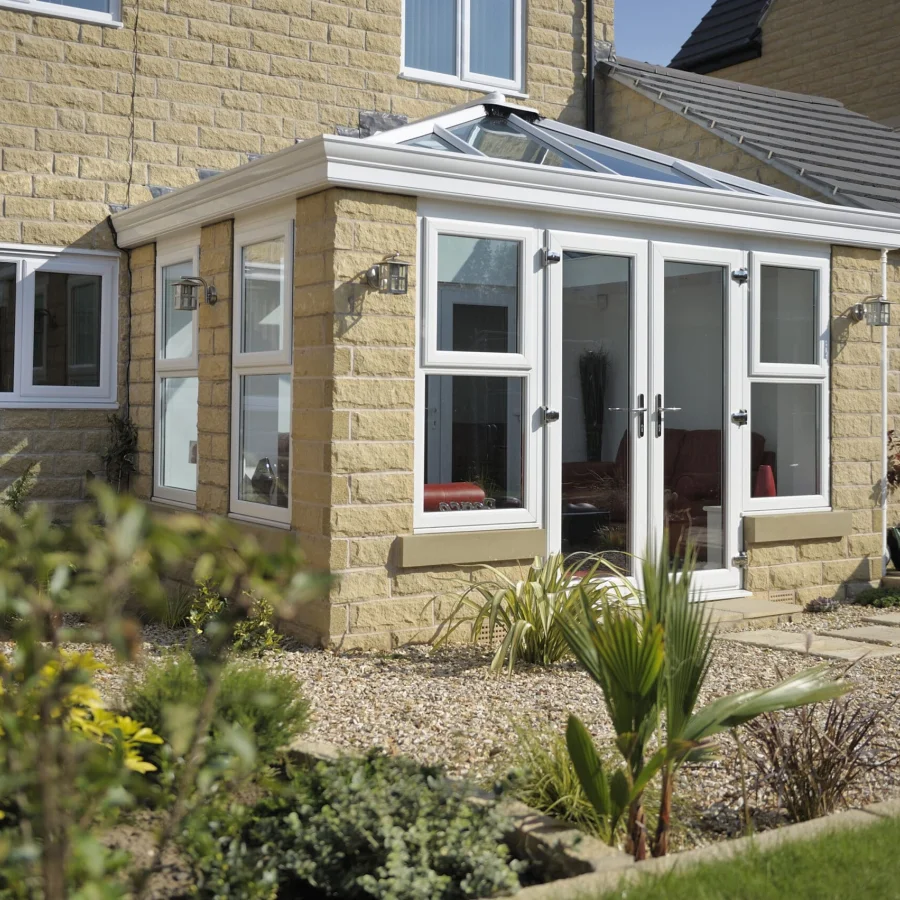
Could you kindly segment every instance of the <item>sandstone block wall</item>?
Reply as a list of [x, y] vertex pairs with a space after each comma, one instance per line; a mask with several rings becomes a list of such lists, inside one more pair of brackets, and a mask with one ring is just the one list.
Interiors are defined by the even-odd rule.
[[120, 360], [129, 359], [128, 394], [130, 415], [138, 431], [138, 450], [136, 458], [136, 473], [132, 479], [132, 490], [139, 498], [148, 499], [152, 496], [153, 478], [154, 444], [156, 281], [156, 244], [150, 243], [134, 249], [128, 254], [131, 282], [131, 343], [130, 354], [120, 353]]
[[234, 220], [227, 220], [201, 228], [199, 266], [199, 273], [208, 283], [216, 288], [218, 300], [214, 306], [202, 301], [198, 306], [198, 346], [199, 354], [197, 508], [202, 511], [224, 515], [229, 509], [231, 438], [232, 341], [234, 232]]
[[[135, 204], [150, 199], [149, 185], [173, 188], [196, 182], [200, 168], [225, 170], [247, 162], [249, 154], [269, 154], [302, 139], [357, 123], [360, 108], [421, 118], [477, 96], [477, 92], [400, 79], [402, 0], [145, 0], [124, 0], [122, 28], [104, 27], [3, 9], [0, 14], [0, 194], [5, 197], [0, 240], [55, 245], [110, 246], [110, 236], [103, 222], [111, 204]], [[573, 7], [567, 0], [529, 0], [527, 11], [527, 87], [529, 102], [548, 116], [583, 122], [584, 53], [582, 4]], [[612, 40], [612, 0], [597, 2], [597, 37]]]
[[829, 97], [844, 103], [848, 108], [894, 127], [900, 126], [900, 30], [897, 26], [900, 10], [895, 3], [878, 0], [779, 0], [771, 5], [762, 25], [762, 54], [759, 58], [723, 68], [711, 73], [718, 77], [779, 89]]
[[[836, 246], [832, 251], [831, 482], [831, 501], [833, 509], [852, 511], [852, 534], [839, 539], [748, 546], [749, 564], [745, 587], [760, 595], [792, 595], [799, 602], [805, 603], [819, 596], [845, 598], [881, 578], [881, 518], [880, 501], [881, 455], [884, 445], [881, 430], [881, 330], [847, 320], [846, 312], [851, 306], [881, 293], [880, 251]], [[889, 327], [889, 419], [893, 428], [900, 424], [900, 326]], [[890, 257], [889, 276], [889, 298], [896, 303], [900, 298], [900, 258]], [[889, 525], [897, 524], [900, 513], [900, 497], [892, 497], [889, 509]]]
[[598, 81], [598, 131], [610, 137], [754, 181], [809, 198], [822, 201], [827, 199], [823, 194], [799, 183], [794, 179], [743, 150], [638, 93], [633, 89], [607, 78]]

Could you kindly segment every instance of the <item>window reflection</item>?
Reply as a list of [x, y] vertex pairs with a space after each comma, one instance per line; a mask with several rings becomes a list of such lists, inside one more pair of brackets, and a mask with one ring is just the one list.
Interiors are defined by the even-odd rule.
[[1, 262], [0, 267], [0, 392], [12, 392], [14, 387], [15, 339], [16, 321], [16, 281], [17, 267], [15, 263]]
[[428, 375], [426, 379], [426, 428], [424, 510], [428, 513], [524, 507], [524, 412], [525, 378], [458, 375]]

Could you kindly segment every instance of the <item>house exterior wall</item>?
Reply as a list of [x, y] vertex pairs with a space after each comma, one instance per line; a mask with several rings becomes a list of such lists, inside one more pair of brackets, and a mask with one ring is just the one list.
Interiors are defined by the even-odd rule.
[[844, 103], [848, 108], [889, 125], [900, 126], [900, 31], [897, 27], [898, 8], [896, 3], [877, 0], [779, 0], [772, 4], [762, 23], [762, 55], [758, 58], [720, 69], [710, 74], [726, 79], [778, 89], [829, 97]]
[[[832, 329], [831, 408], [831, 508], [852, 512], [852, 532], [838, 539], [749, 545], [746, 588], [761, 596], [792, 594], [802, 604], [822, 595], [842, 599], [881, 579], [881, 536], [880, 479], [884, 443], [881, 434], [881, 329], [851, 323], [846, 314], [849, 307], [881, 293], [880, 251], [838, 246], [832, 248], [831, 300]], [[900, 417], [900, 329], [896, 324], [888, 328], [889, 360], [889, 416], [895, 428]], [[889, 298], [894, 302], [900, 301], [900, 260], [893, 256], [889, 270]], [[893, 495], [889, 508], [889, 524], [895, 523], [900, 512], [899, 497]]]
[[[226, 170], [247, 162], [249, 155], [275, 152], [302, 138], [357, 124], [360, 108], [421, 118], [481, 93], [400, 78], [401, 0], [144, 0], [124, 0], [122, 29], [0, 9], [0, 242], [115, 250], [115, 240], [106, 221], [111, 205], [133, 205], [151, 199], [150, 187], [175, 188], [197, 181], [200, 169]], [[0, 489], [32, 459], [41, 461], [40, 483], [35, 495], [67, 503], [83, 497], [85, 470], [100, 472], [99, 454], [106, 443], [105, 411], [1, 410], [0, 459]], [[563, 0], [527, 0], [527, 101], [546, 115], [577, 124], [583, 120], [584, 55], [583, 7]], [[137, 365], [132, 367], [135, 416], [153, 415], [152, 367], [152, 307], [135, 314]], [[227, 480], [222, 468], [223, 432], [215, 432], [201, 463], [198, 503], [223, 512]], [[142, 281], [133, 288], [140, 303], [149, 303], [154, 277], [140, 253], [130, 266]], [[201, 399], [201, 415], [214, 416], [231, 384], [224, 376]], [[612, 41], [613, 0], [596, 2], [596, 37]], [[221, 342], [209, 345], [211, 330], [200, 348], [202, 370], [226, 364]], [[127, 348], [130, 323], [125, 305], [120, 310], [119, 335]], [[231, 304], [223, 303], [200, 318], [227, 316]], [[124, 397], [125, 355], [120, 352], [120, 402]], [[78, 428], [75, 441], [59, 429]], [[120, 270], [124, 277], [130, 267], [123, 254]], [[231, 325], [221, 321], [219, 339]]]
[[609, 78], [599, 79], [598, 103], [598, 131], [606, 136], [702, 165], [816, 200], [826, 200], [823, 194], [805, 186], [770, 165], [630, 88]]

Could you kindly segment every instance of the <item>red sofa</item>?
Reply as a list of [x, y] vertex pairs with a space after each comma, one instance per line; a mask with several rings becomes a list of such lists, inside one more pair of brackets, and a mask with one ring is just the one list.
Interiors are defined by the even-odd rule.
[[[665, 434], [664, 463], [664, 486], [666, 493], [666, 512], [673, 541], [677, 539], [687, 526], [705, 526], [707, 516], [703, 507], [721, 505], [722, 432], [716, 429], [690, 430], [667, 428]], [[562, 488], [563, 510], [589, 504], [609, 511], [613, 523], [627, 522], [627, 463], [628, 442], [626, 433], [622, 438], [614, 461], [569, 462], [562, 465]], [[755, 432], [751, 434], [751, 463], [754, 482], [760, 465], [770, 465], [775, 472], [774, 453], [765, 450], [765, 437]]]

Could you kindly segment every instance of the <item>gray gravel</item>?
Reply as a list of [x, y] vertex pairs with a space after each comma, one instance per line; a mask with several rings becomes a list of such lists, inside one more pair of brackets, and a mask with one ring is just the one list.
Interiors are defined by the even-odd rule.
[[[263, 661], [274, 670], [293, 673], [313, 703], [313, 723], [308, 737], [362, 750], [374, 746], [425, 762], [443, 764], [452, 774], [487, 783], [509, 771], [517, 728], [548, 726], [563, 730], [569, 712], [577, 713], [601, 744], [614, 737], [597, 687], [573, 662], [563, 662], [548, 670], [524, 666], [511, 677], [488, 673], [489, 655], [481, 648], [454, 646], [433, 654], [423, 647], [406, 648], [393, 653], [343, 653], [305, 649], [266, 654]], [[735, 745], [726, 735], [719, 760], [684, 769], [676, 791], [682, 826], [675, 841], [682, 846], [694, 846], [736, 833], [740, 828], [741, 794]], [[703, 703], [726, 693], [767, 685], [822, 660], [720, 640], [702, 699]], [[847, 675], [860, 686], [855, 696], [867, 706], [887, 706], [900, 695], [900, 657], [861, 661]], [[830, 613], [800, 615], [782, 628], [794, 631], [817, 631], [855, 625], [874, 610], [849, 607]], [[900, 794], [900, 768], [896, 765], [871, 771], [851, 798], [853, 802], [872, 802]], [[158, 658], [184, 637], [155, 627], [146, 634], [144, 661]], [[130, 666], [117, 665], [98, 675], [99, 687], [111, 703], [117, 701]], [[900, 703], [894, 703], [881, 742], [891, 748], [900, 748]], [[97, 655], [112, 662], [110, 652], [101, 648]], [[834, 664], [835, 675], [846, 669], [846, 664]]]

